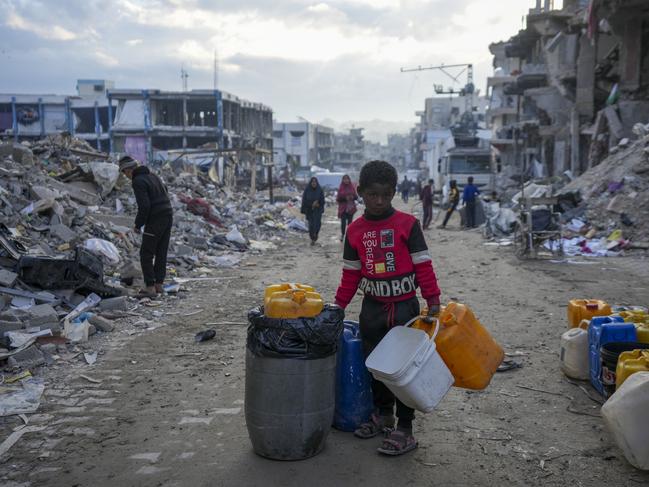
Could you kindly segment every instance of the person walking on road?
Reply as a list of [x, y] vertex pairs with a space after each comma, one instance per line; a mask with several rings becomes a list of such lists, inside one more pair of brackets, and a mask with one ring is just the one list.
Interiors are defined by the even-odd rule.
[[132, 180], [132, 185], [138, 209], [134, 224], [134, 232], [142, 234], [142, 241], [140, 251], [140, 259], [145, 288], [140, 291], [141, 297], [152, 297], [163, 292], [163, 285], [166, 273], [167, 256], [173, 220], [173, 213], [167, 189], [161, 179], [150, 171], [148, 167], [140, 166], [136, 160], [129, 156], [124, 156], [119, 161], [119, 171]]
[[465, 205], [466, 227], [469, 228], [476, 228], [476, 199], [480, 192], [478, 188], [473, 184], [474, 178], [472, 177], [468, 177], [468, 184], [464, 187], [462, 200], [463, 199]]
[[424, 231], [428, 229], [432, 221], [433, 215], [433, 196], [434, 180], [429, 178], [427, 185], [421, 190], [420, 195], [420, 200], [422, 201], [423, 211], [423, 221], [422, 223]]
[[450, 189], [449, 194], [449, 205], [446, 211], [446, 214], [442, 224], [440, 226], [443, 230], [446, 226], [453, 213], [456, 209], [459, 203], [460, 199], [460, 194], [458, 189], [456, 180], [451, 180], [449, 184]]
[[309, 234], [311, 241], [311, 245], [316, 245], [321, 227], [321, 220], [325, 205], [324, 191], [319, 184], [317, 177], [312, 177], [309, 183], [305, 189], [302, 198], [301, 212], [305, 215], [308, 222]]
[[400, 190], [403, 202], [407, 204], [408, 203], [409, 195], [411, 187], [411, 184], [406, 175], [400, 186]]
[[348, 175], [344, 175], [340, 184], [337, 195], [338, 209], [338, 217], [341, 221], [341, 235], [340, 240], [343, 241], [347, 225], [353, 221], [353, 215], [357, 212], [356, 202], [358, 196], [353, 183]]
[[[342, 279], [335, 296], [335, 303], [344, 309], [349, 305], [359, 289], [364, 293], [359, 320], [363, 350], [366, 358], [393, 326], [403, 325], [421, 313], [416, 291], [418, 286], [428, 305], [428, 315], [423, 319], [432, 321], [440, 310], [440, 292], [429, 251], [420, 224], [414, 216], [394, 209], [392, 203], [397, 187], [397, 171], [386, 161], [371, 161], [364, 165], [360, 172], [358, 192], [365, 202], [366, 212], [348, 227], [344, 245]], [[354, 432], [355, 436], [365, 439], [373, 438], [387, 433], [378, 452], [387, 455], [401, 455], [418, 447], [412, 429], [414, 410], [400, 401], [383, 382], [372, 379], [372, 391], [375, 410], [369, 421], [360, 425]], [[398, 421], [395, 426], [395, 402]]]

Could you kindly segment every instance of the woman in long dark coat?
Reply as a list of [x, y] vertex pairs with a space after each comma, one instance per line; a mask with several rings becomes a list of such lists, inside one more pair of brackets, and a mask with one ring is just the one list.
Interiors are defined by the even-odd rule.
[[309, 233], [311, 240], [311, 245], [315, 245], [321, 226], [322, 215], [324, 211], [325, 203], [324, 191], [322, 189], [316, 177], [312, 177], [303, 194], [302, 200], [301, 213], [305, 214], [306, 217], [309, 224]]

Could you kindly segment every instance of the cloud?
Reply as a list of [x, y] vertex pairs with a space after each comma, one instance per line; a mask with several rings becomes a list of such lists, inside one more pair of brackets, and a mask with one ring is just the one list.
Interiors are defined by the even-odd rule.
[[298, 113], [312, 120], [331, 118], [345, 120], [378, 118], [414, 121], [414, 113], [432, 93], [432, 84], [450, 83], [443, 74], [431, 71], [401, 74], [399, 67], [431, 64], [474, 63], [476, 87], [483, 89], [492, 68], [488, 44], [514, 35], [520, 27], [521, 17], [535, 0], [502, 0], [493, 3], [476, 0], [272, 0], [63, 0], [0, 0], [0, 26], [1, 62], [11, 58], [12, 68], [0, 81], [0, 91], [71, 92], [77, 77], [102, 77], [115, 80], [119, 88], [180, 89], [180, 65], [188, 69], [190, 88], [211, 88], [214, 52], [218, 51], [220, 87], [237, 95], [272, 106], [278, 119], [293, 119]]
[[50, 40], [70, 41], [77, 38], [76, 34], [58, 25], [48, 26], [38, 24], [25, 19], [14, 12], [10, 12], [5, 23], [8, 27], [33, 33], [42, 38]]
[[98, 50], [95, 52], [95, 56], [99, 63], [109, 67], [115, 67], [119, 65], [119, 61], [112, 56], [102, 51]]

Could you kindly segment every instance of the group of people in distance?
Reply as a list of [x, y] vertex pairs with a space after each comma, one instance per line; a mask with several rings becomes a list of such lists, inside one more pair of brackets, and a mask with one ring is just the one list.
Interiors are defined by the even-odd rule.
[[[315, 245], [318, 239], [325, 206], [325, 194], [316, 177], [312, 177], [303, 193], [301, 211], [306, 216], [311, 245]], [[341, 223], [341, 230], [340, 241], [343, 241], [347, 226], [352, 223], [357, 207], [356, 202], [360, 199], [356, 188], [349, 175], [343, 175], [337, 194], [338, 216]], [[473, 182], [473, 177], [469, 177], [462, 193], [462, 200], [465, 205], [466, 228], [476, 228], [476, 199], [480, 192], [478, 188]], [[430, 178], [427, 184], [422, 188], [419, 194], [423, 209], [422, 226], [424, 230], [429, 229], [433, 219], [434, 187], [434, 181]], [[460, 202], [460, 193], [455, 180], [450, 180], [448, 204], [443, 222], [438, 228], [444, 229]], [[402, 191], [402, 199], [407, 203], [409, 189], [412, 183], [405, 178], [399, 187]]]

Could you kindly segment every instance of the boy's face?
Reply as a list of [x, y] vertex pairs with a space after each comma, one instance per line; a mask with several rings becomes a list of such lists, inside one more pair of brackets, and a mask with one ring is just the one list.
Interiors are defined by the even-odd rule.
[[395, 194], [395, 188], [389, 184], [381, 183], [371, 183], [368, 187], [359, 189], [359, 192], [364, 201], [368, 214], [375, 216], [379, 216], [383, 214], [391, 208], [391, 202]]

